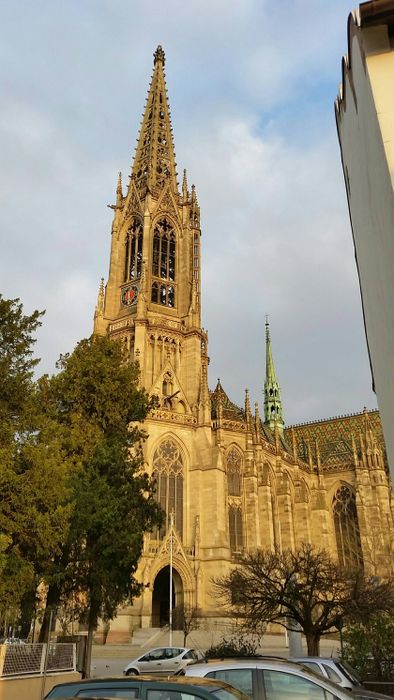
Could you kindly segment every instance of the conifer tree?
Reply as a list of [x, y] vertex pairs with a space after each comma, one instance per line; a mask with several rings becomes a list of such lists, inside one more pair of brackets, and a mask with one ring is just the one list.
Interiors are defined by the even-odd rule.
[[[93, 632], [99, 617], [112, 620], [119, 605], [137, 595], [141, 588], [134, 576], [142, 549], [144, 533], [161, 524], [161, 511], [154, 497], [153, 484], [143, 468], [142, 442], [145, 436], [137, 423], [143, 420], [152, 404], [145, 390], [138, 388], [138, 366], [126, 361], [120, 345], [103, 337], [93, 337], [80, 342], [72, 354], [61, 357], [59, 364], [60, 373], [49, 379], [43, 378], [40, 387], [48, 416], [57, 421], [70, 470], [70, 502], [72, 509], [67, 532], [61, 549], [51, 561], [47, 574], [48, 591], [47, 612], [41, 632], [41, 640], [46, 637], [50, 611], [72, 594], [79, 600], [81, 609], [88, 623], [88, 648], [91, 649]], [[88, 654], [85, 675], [89, 672], [90, 658]]]

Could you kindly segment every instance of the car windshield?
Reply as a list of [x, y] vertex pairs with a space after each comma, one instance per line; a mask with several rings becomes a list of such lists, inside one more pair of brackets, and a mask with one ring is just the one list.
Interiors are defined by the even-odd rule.
[[231, 692], [222, 687], [218, 687], [211, 690], [210, 689], [210, 693], [216, 697], [220, 698], [220, 700], [249, 700], [246, 696], [235, 688], [232, 689]]
[[358, 675], [357, 673], [345, 660], [341, 659], [340, 661], [337, 661], [337, 665], [348, 679], [352, 682], [357, 684], [361, 684], [361, 679]]
[[[322, 677], [322, 673], [317, 673], [309, 668], [302, 664], [298, 664], [302, 667], [303, 672], [307, 675], [311, 677], [320, 684], [322, 681], [329, 686], [330, 686], [334, 695], [337, 695], [338, 688], [338, 684], [330, 679], [326, 677]], [[341, 693], [348, 695], [349, 698], [352, 698], [352, 694], [351, 691], [345, 688], [341, 687]]]

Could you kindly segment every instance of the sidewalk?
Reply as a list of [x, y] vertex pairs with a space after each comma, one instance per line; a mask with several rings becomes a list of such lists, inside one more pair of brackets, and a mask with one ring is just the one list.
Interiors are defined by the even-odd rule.
[[[154, 644], [146, 644], [142, 647], [131, 643], [119, 644], [112, 644], [108, 643], [105, 645], [93, 644], [92, 657], [93, 661], [100, 659], [131, 659], [144, 653], [153, 647], [170, 646], [169, 639], [169, 632], [163, 632], [159, 639], [156, 638]], [[279, 656], [288, 657], [289, 653], [284, 634], [267, 634], [263, 637], [261, 646], [258, 649], [258, 653]], [[198, 651], [203, 652], [210, 646], [217, 643], [222, 636], [222, 633], [214, 633], [197, 630], [191, 633], [188, 638], [186, 646], [194, 648]], [[320, 643], [320, 656], [337, 656], [339, 652], [339, 640], [335, 639], [328, 639], [323, 637]], [[183, 647], [183, 636], [181, 632], [175, 631], [173, 633], [172, 646], [178, 646]], [[302, 638], [303, 654], [307, 654], [305, 639]]]

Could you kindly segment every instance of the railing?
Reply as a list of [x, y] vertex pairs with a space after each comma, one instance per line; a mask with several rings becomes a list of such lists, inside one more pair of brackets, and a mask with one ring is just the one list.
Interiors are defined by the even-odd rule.
[[49, 645], [45, 644], [6, 644], [0, 645], [0, 678], [24, 675], [41, 675], [45, 673], [69, 671], [76, 671], [76, 645], [72, 643], [50, 643]]

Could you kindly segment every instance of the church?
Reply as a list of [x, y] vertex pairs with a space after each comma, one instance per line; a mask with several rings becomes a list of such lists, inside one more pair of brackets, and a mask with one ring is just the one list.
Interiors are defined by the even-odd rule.
[[256, 548], [294, 549], [304, 541], [327, 550], [343, 564], [361, 564], [375, 575], [383, 575], [391, 569], [394, 512], [379, 413], [372, 411], [290, 427], [284, 425], [280, 387], [275, 371], [269, 326], [266, 322], [266, 370], [263, 407], [251, 406], [247, 390], [242, 408], [232, 403], [220, 381], [212, 391], [208, 384], [208, 335], [201, 325], [202, 295], [200, 253], [201, 239], [200, 210], [195, 187], [189, 187], [184, 170], [182, 185], [178, 187], [174, 147], [164, 69], [166, 55], [159, 45], [154, 54], [154, 67], [128, 187], [125, 192], [119, 175], [113, 212], [109, 274], [106, 286], [101, 281], [94, 319], [94, 333], [105, 334], [124, 345], [130, 358], [140, 363], [140, 384], [159, 399], [159, 406], [148, 415], [144, 427], [148, 435], [144, 448], [146, 468], [156, 481], [157, 498], [167, 516], [162, 530], [146, 534], [138, 575], [144, 585], [143, 594], [114, 621], [114, 641], [127, 641], [133, 628], [160, 627], [168, 623], [170, 558], [172, 562], [173, 606], [183, 604], [198, 609], [202, 618], [221, 619], [212, 590], [212, 579], [228, 571], [246, 551]]

